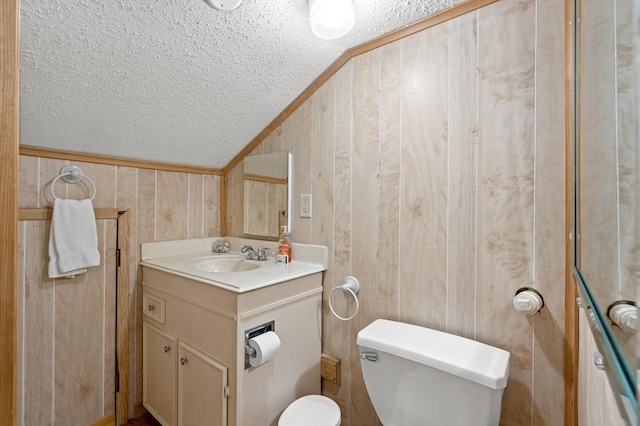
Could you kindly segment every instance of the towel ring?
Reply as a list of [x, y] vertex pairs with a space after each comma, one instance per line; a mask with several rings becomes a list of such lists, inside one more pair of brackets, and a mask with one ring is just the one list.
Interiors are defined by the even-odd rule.
[[[355, 277], [349, 276], [344, 279], [343, 284], [335, 287], [330, 291], [328, 298], [328, 302], [330, 310], [333, 315], [340, 320], [344, 321], [348, 321], [353, 319], [358, 312], [359, 308], [359, 301], [357, 295], [360, 286], [358, 281]], [[354, 300], [356, 305], [354, 313], [348, 317], [343, 317], [337, 314], [333, 306], [332, 301], [332, 297], [334, 292], [339, 289], [344, 291], [352, 296]]]
[[92, 194], [89, 200], [93, 200], [96, 194], [96, 187], [94, 182], [88, 177], [84, 175], [82, 169], [77, 166], [73, 165], [67, 165], [62, 168], [59, 175], [51, 182], [50, 189], [51, 194], [54, 201], [58, 198], [55, 194], [54, 189], [55, 183], [60, 179], [68, 183], [74, 184], [79, 182], [83, 179], [85, 179], [91, 184], [92, 190]]

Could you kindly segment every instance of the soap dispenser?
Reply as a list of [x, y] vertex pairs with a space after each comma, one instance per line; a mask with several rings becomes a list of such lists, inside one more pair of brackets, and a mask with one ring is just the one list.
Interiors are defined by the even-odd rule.
[[289, 237], [288, 226], [282, 226], [283, 230], [279, 242], [277, 260], [277, 262], [282, 263], [289, 263], [292, 259], [291, 254], [292, 252], [291, 247], [291, 243]]

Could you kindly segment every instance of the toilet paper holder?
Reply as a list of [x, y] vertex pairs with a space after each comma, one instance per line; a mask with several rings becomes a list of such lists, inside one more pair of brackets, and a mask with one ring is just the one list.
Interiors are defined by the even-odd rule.
[[251, 367], [250, 362], [250, 358], [255, 356], [256, 352], [254, 348], [249, 345], [249, 339], [253, 338], [260, 335], [270, 331], [275, 331], [275, 320], [271, 321], [244, 331], [244, 343], [245, 351], [244, 364], [244, 368], [247, 369]]
[[513, 299], [513, 305], [516, 310], [517, 311], [527, 316], [531, 316], [539, 312], [545, 305], [543, 297], [536, 289], [528, 287], [524, 287], [517, 290]]

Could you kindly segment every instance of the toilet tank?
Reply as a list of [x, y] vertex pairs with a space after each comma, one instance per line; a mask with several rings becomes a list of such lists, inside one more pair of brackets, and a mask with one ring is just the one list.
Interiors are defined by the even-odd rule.
[[363, 374], [367, 390], [380, 421], [386, 426], [420, 426], [435, 425], [439, 426], [498, 425], [503, 392], [506, 385], [509, 372], [509, 352], [466, 338], [410, 324], [379, 319], [362, 329], [357, 336]]

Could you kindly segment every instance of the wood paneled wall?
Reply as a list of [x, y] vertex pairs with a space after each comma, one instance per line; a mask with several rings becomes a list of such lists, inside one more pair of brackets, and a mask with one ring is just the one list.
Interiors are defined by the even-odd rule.
[[[636, 99], [637, 71], [634, 62], [634, 4], [632, 0], [619, 1], [615, 3], [592, 0], [581, 0], [580, 54], [579, 127], [580, 161], [579, 167], [580, 243], [580, 268], [601, 309], [605, 310], [616, 300], [637, 300], [637, 264], [639, 249], [635, 236], [636, 212], [639, 202], [638, 187], [639, 177], [637, 103]], [[614, 332], [629, 359], [636, 359], [638, 350], [635, 336], [613, 326]]]
[[114, 386], [115, 368], [115, 267], [116, 221], [112, 220], [97, 220], [98, 241], [101, 258], [101, 264], [74, 278], [53, 280], [47, 278], [48, 248], [50, 221], [20, 221], [19, 226], [18, 328], [21, 338], [18, 347], [18, 425], [84, 425], [114, 412], [115, 402]]
[[[564, 404], [563, 352], [565, 259], [564, 44], [564, 3], [551, 0], [503, 0], [351, 59], [256, 148], [255, 153], [290, 149], [294, 160], [293, 242], [323, 244], [330, 248], [329, 269], [325, 277], [323, 351], [342, 358], [342, 385], [323, 382], [323, 393], [340, 403], [345, 426], [379, 424], [363, 383], [355, 339], [358, 331], [376, 318], [389, 318], [423, 325], [473, 338], [508, 350], [512, 355], [510, 378], [503, 402], [502, 425], [563, 424]], [[360, 313], [350, 322], [339, 321], [330, 314], [326, 299], [328, 292], [349, 274], [360, 279]], [[228, 173], [227, 234], [242, 235], [242, 163]], [[511, 300], [517, 288], [533, 286], [544, 295], [546, 306], [541, 313], [529, 319], [514, 311]], [[313, 195], [312, 219], [298, 218], [300, 193]], [[336, 293], [333, 304], [344, 316], [354, 307], [348, 298]]]
[[[18, 425], [63, 424], [83, 424], [113, 411], [113, 380], [97, 366], [112, 363], [114, 338], [115, 268], [112, 263], [115, 246], [115, 221], [99, 224], [104, 263], [100, 268], [92, 268], [91, 273], [72, 280], [48, 280], [42, 268], [47, 262], [48, 221], [20, 222], [21, 271], [18, 284], [19, 294], [19, 357], [23, 362], [18, 374]], [[141, 284], [138, 268], [140, 243], [159, 240], [194, 238], [220, 235], [220, 176], [146, 169], [79, 162], [74, 162], [96, 183], [97, 193], [93, 203], [95, 208], [116, 208], [130, 211], [131, 217], [129, 236], [132, 251], [129, 262], [130, 291], [129, 300], [130, 372], [129, 393], [129, 416], [133, 415], [134, 405], [142, 400], [142, 335]], [[68, 161], [20, 155], [19, 186], [19, 208], [51, 207], [50, 183]], [[84, 198], [89, 194], [90, 188], [84, 184], [68, 185], [59, 180], [54, 188], [58, 197]], [[82, 394], [73, 393], [77, 379], [91, 378], [91, 384], [106, 382], [104, 389], [81, 385]], [[91, 353], [96, 347], [102, 352], [104, 340], [104, 355], [89, 356], [92, 362], [86, 365], [76, 357], [79, 352]], [[92, 349], [77, 349], [86, 342]], [[56, 399], [56, 409], [52, 409], [54, 395]], [[68, 396], [67, 402], [60, 400], [64, 395]], [[70, 363], [74, 368], [63, 368]], [[71, 409], [64, 413], [65, 406]]]
[[596, 368], [594, 364], [593, 354], [599, 350], [590, 329], [584, 309], [579, 309], [579, 338], [580, 342], [579, 349], [579, 380], [578, 416], [580, 426], [622, 426], [626, 424], [620, 415], [616, 401], [606, 373]]
[[251, 179], [245, 179], [244, 184], [244, 206], [252, 206], [246, 213], [244, 231], [247, 234], [261, 238], [267, 237], [276, 238], [281, 234], [280, 222], [286, 223], [285, 218], [280, 214], [287, 211], [287, 189], [288, 185], [285, 183], [269, 182]]
[[[595, 0], [582, 0], [578, 2], [580, 11], [578, 79], [579, 87], [579, 157], [580, 253], [579, 266], [600, 308], [606, 311], [609, 305], [618, 300], [637, 300], [637, 222], [639, 170], [638, 163], [637, 69], [634, 60], [637, 27], [633, 1], [602, 2]], [[594, 367], [592, 354], [598, 350], [584, 313], [580, 313], [579, 376], [579, 416], [581, 425], [623, 425], [606, 375]], [[638, 352], [638, 335], [613, 326], [612, 330], [631, 365], [635, 364]]]

